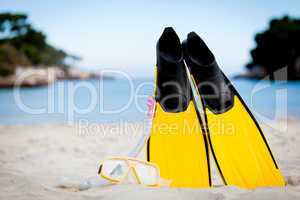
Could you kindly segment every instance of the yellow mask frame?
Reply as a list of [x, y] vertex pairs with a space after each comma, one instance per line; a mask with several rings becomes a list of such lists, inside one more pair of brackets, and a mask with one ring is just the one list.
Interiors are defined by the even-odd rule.
[[[164, 186], [168, 186], [170, 183], [170, 181], [162, 179], [160, 176], [160, 172], [159, 168], [156, 164], [142, 160], [130, 157], [107, 157], [102, 163], [99, 168], [98, 174], [103, 178], [110, 181], [111, 183], [115, 184], [119, 184], [123, 182], [127, 178], [130, 173], [134, 176], [137, 183], [143, 185], [151, 187]], [[106, 166], [102, 166], [108, 162], [106, 161], [120, 161], [124, 163], [126, 163], [127, 167], [126, 169], [119, 178], [115, 178], [105, 173], [103, 169]], [[156, 173], [155, 181], [156, 182], [152, 184], [148, 184], [143, 181], [143, 177], [140, 175], [141, 173], [137, 167], [138, 164], [141, 165], [154, 169]]]

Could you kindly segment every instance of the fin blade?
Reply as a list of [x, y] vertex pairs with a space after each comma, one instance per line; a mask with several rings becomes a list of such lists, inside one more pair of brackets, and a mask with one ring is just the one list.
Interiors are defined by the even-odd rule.
[[259, 128], [238, 97], [236, 95], [234, 101], [235, 102], [234, 107], [222, 114], [215, 115], [207, 109], [206, 110], [210, 133], [209, 135], [213, 150], [217, 158], [217, 161], [221, 168], [222, 173], [228, 185], [234, 185], [247, 188], [252, 188], [260, 186], [284, 186], [285, 184], [283, 177], [275, 162], [274, 162], [272, 154], [269, 149], [268, 145], [262, 136]]
[[156, 163], [160, 168], [161, 176], [162, 178], [172, 180], [171, 185], [173, 187], [182, 187], [197, 188], [210, 187], [210, 174], [205, 146], [204, 137], [201, 127], [198, 120], [196, 110], [192, 101], [190, 103], [186, 111], [178, 113], [166, 113], [157, 102], [156, 112], [152, 127], [149, 145], [149, 155], [150, 161]]

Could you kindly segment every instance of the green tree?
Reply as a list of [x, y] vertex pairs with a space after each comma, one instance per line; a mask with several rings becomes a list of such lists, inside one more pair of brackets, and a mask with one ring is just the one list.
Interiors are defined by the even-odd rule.
[[286, 16], [279, 19], [274, 19], [270, 21], [269, 27], [266, 31], [256, 34], [255, 38], [256, 46], [251, 52], [252, 62], [247, 65], [247, 67], [250, 71], [258, 67], [265, 70], [267, 75], [273, 75], [275, 71], [283, 67], [287, 67], [288, 79], [295, 80], [300, 78], [300, 71], [299, 67], [300, 63], [300, 19], [296, 19]]
[[[2, 58], [0, 61], [0, 68], [4, 69], [5, 65], [5, 75], [8, 67], [13, 68], [18, 65], [28, 64], [28, 62], [34, 65], [43, 65], [47, 66], [52, 65], [60, 66], [65, 68], [66, 66], [64, 61], [66, 57], [70, 57], [67, 53], [62, 50], [58, 49], [47, 43], [46, 39], [46, 35], [42, 32], [35, 29], [32, 26], [28, 21], [28, 18], [26, 14], [10, 13], [0, 13], [0, 54], [2, 50]], [[20, 60], [14, 57], [19, 56], [26, 57], [27, 62], [22, 62], [18, 63], [14, 62], [10, 62], [10, 60]], [[11, 53], [13, 51], [16, 53]]]
[[0, 32], [3, 34], [0, 36], [5, 37], [13, 37], [22, 35], [26, 33], [31, 27], [27, 20], [27, 15], [23, 14], [15, 14], [7, 13], [3, 13], [1, 14], [0, 15]]

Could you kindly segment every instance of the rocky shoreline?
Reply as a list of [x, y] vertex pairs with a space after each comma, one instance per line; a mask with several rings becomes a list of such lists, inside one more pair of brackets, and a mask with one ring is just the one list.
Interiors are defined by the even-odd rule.
[[256, 80], [260, 80], [264, 78], [266, 76], [259, 76], [255, 74], [249, 73], [245, 73], [243, 74], [238, 74], [233, 76], [232, 78], [235, 79], [241, 79]]
[[86, 71], [81, 70], [77, 68], [73, 68], [63, 69], [55, 66], [47, 67], [41, 66], [36, 67], [25, 67], [27, 68], [19, 67], [16, 69], [14, 74], [4, 77], [0, 77], [0, 88], [11, 88], [16, 86], [21, 87], [32, 87], [45, 86], [53, 83], [58, 80], [78, 80], [101, 79], [114, 79], [114, 77], [103, 76], [99, 73]]

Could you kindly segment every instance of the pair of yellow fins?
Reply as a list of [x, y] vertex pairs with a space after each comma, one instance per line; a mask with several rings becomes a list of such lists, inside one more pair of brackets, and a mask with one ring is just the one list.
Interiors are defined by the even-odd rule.
[[[260, 127], [238, 93], [218, 66], [212, 53], [200, 37], [194, 32], [188, 34], [187, 38], [182, 44], [173, 28], [167, 27], [158, 40], [157, 47], [156, 84], [155, 93], [156, 107], [152, 124], [151, 134], [147, 144], [147, 157], [148, 161], [156, 163], [160, 168], [162, 178], [171, 180], [171, 187], [200, 188], [208, 188], [213, 186], [211, 175], [211, 166], [214, 162], [225, 185], [231, 185], [246, 188], [277, 186], [284, 186], [285, 182], [280, 170], [274, 158]], [[210, 159], [215, 161], [210, 163]]]

